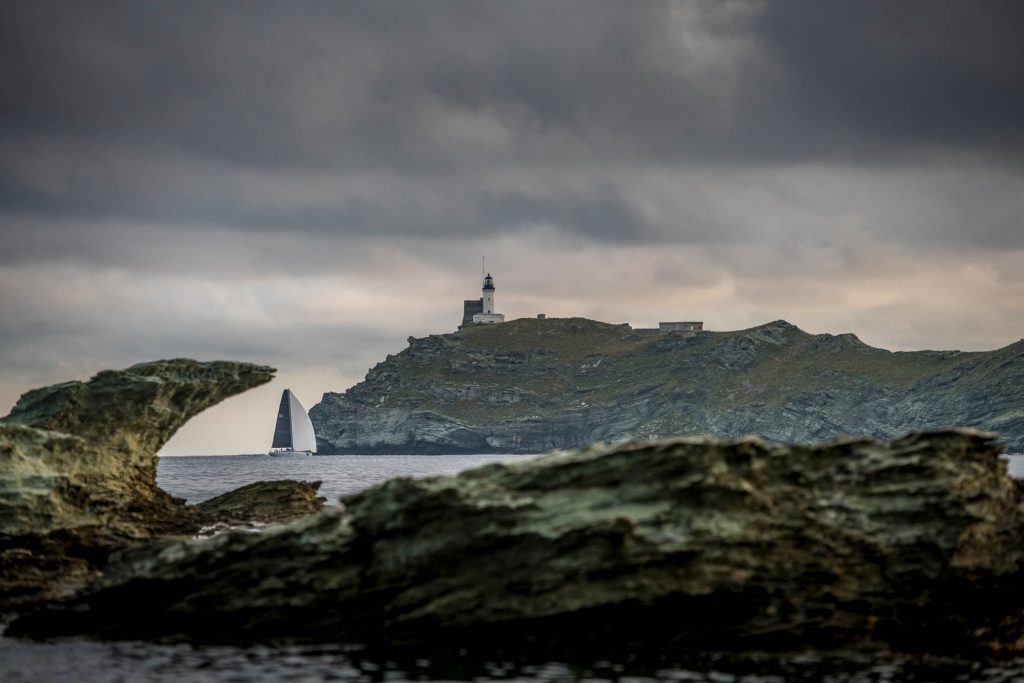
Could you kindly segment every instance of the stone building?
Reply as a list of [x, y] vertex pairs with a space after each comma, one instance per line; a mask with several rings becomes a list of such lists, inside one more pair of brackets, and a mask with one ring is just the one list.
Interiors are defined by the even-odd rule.
[[694, 333], [703, 331], [703, 322], [699, 321], [688, 321], [686, 322], [659, 322], [659, 331], [664, 332], [683, 332]]
[[482, 299], [473, 299], [471, 300], [464, 300], [464, 313], [461, 325], [459, 326], [464, 326], [473, 323], [473, 316], [482, 313]]

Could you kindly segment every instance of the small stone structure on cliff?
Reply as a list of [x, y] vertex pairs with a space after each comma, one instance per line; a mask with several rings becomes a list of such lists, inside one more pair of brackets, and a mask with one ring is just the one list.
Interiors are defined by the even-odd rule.
[[660, 333], [664, 334], [668, 333], [681, 336], [693, 336], [704, 331], [703, 325], [703, 321], [687, 321], [683, 322], [659, 322], [658, 328], [635, 328], [634, 331], [646, 333]]
[[464, 314], [461, 326], [472, 324], [487, 324], [504, 322], [504, 315], [494, 313], [494, 294], [495, 290], [493, 277], [488, 273], [484, 279], [481, 298], [476, 300], [464, 300]]
[[659, 322], [659, 331], [664, 332], [670, 332], [695, 333], [703, 331], [703, 322], [697, 321], [690, 321], [688, 322]]

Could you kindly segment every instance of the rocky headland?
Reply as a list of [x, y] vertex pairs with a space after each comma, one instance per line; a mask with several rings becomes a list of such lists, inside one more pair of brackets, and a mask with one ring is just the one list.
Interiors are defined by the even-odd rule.
[[[103, 371], [87, 382], [68, 382], [25, 393], [8, 416], [0, 418], [0, 613], [43, 600], [64, 598], [98, 575], [112, 552], [158, 536], [196, 533], [202, 526], [233, 522], [244, 517], [260, 522], [287, 519], [319, 509], [322, 499], [316, 498], [316, 485], [300, 482], [270, 482], [258, 491], [243, 489], [201, 506], [190, 506], [156, 486], [157, 451], [189, 418], [229, 397], [271, 380], [274, 370], [268, 367], [236, 362], [204, 362], [181, 359], [139, 364], [120, 371]], [[280, 504], [272, 515], [268, 499]]]
[[310, 411], [321, 453], [392, 453], [531, 452], [582, 447], [595, 442], [694, 435], [734, 438], [749, 434], [784, 443], [813, 443], [843, 436], [889, 439], [912, 430], [967, 426], [999, 433], [1011, 452], [1024, 452], [1024, 341], [990, 352], [931, 351], [893, 352], [865, 345], [853, 334], [809, 334], [782, 320], [738, 332], [662, 333], [574, 318], [570, 319], [522, 319], [496, 325], [474, 325], [450, 334], [409, 339], [409, 347], [371, 368], [364, 381], [341, 393], [328, 393]]
[[67, 603], [21, 618], [10, 625], [10, 635], [40, 637], [79, 634], [108, 638], [168, 638], [210, 642], [288, 639], [408, 647], [520, 652], [629, 654], [702, 650], [865, 650], [986, 654], [1024, 651], [1024, 606], [1018, 592], [1024, 573], [1024, 500], [1020, 486], [1008, 477], [995, 436], [966, 429], [913, 434], [891, 441], [849, 440], [818, 446], [778, 446], [753, 438], [730, 441], [689, 438], [592, 448], [423, 480], [397, 479], [345, 499], [343, 507], [255, 533], [232, 532], [201, 540], [165, 540], [119, 552], [99, 581]]

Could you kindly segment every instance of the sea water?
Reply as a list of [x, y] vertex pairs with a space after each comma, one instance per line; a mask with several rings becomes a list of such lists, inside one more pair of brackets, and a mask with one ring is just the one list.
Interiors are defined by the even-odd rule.
[[[717, 683], [780, 683], [785, 681], [884, 682], [903, 680], [926, 681], [1024, 681], [1024, 658], [989, 662], [928, 657], [912, 658], [877, 656], [779, 656], [754, 653], [735, 655], [665, 653], [661, 662], [608, 661], [562, 662], [492, 659], [478, 654], [468, 656], [458, 651], [434, 653], [406, 661], [385, 652], [368, 652], [340, 645], [302, 646], [255, 644], [249, 647], [201, 646], [131, 642], [105, 643], [79, 639], [39, 643], [0, 638], [0, 682], [118, 681], [196, 682], [262, 681], [445, 681], [609, 681], [639, 683], [643, 681], [687, 681]], [[255, 481], [287, 478], [322, 482], [321, 492], [329, 503], [394, 477], [450, 474], [492, 462], [509, 462], [533, 456], [507, 455], [269, 457], [271, 456], [191, 456], [160, 458], [157, 482], [170, 493], [195, 503]], [[1007, 457], [1010, 474], [1024, 479], [1024, 456]]]
[[1008, 472], [1011, 477], [1018, 479], [1024, 479], [1024, 455], [1009, 455], [1004, 457], [1008, 464]]
[[792, 681], [843, 683], [892, 683], [896, 681], [914, 681], [999, 683], [1024, 680], [1024, 660], [1007, 660], [996, 663], [936, 658], [746, 654], [741, 656], [705, 654], [646, 663], [601, 661], [576, 663], [546, 661], [468, 660], [452, 655], [403, 661], [378, 653], [371, 654], [332, 646], [309, 647], [257, 645], [249, 647], [196, 647], [183, 644], [155, 644], [136, 642], [104, 643], [78, 640], [46, 643], [25, 643], [0, 637], [0, 679], [6, 683], [72, 683], [153, 681], [160, 683], [222, 683], [248, 681], [364, 681], [368, 683], [402, 681], [556, 681], [636, 683], [651, 681], [709, 683], [784, 683]]
[[244, 485], [260, 481], [287, 479], [322, 482], [320, 492], [329, 504], [337, 503], [340, 496], [351, 494], [393, 478], [402, 476], [419, 477], [452, 474], [493, 462], [509, 462], [537, 457], [532, 455], [443, 455], [425, 456], [403, 455], [351, 455], [274, 457], [263, 454], [232, 456], [181, 456], [160, 458], [158, 469], [157, 482], [164, 490], [191, 503], [199, 502]]
[[[445, 455], [425, 456], [403, 455], [350, 455], [273, 457], [264, 454], [229, 456], [182, 456], [161, 458], [158, 467], [158, 484], [165, 490], [194, 504], [241, 486], [259, 481], [290, 479], [321, 482], [320, 494], [332, 505], [342, 496], [352, 494], [392, 478], [404, 476], [419, 477], [456, 474], [461, 471], [493, 462], [510, 462], [537, 457], [532, 455]], [[1024, 454], [1006, 457], [1010, 476], [1024, 480]]]

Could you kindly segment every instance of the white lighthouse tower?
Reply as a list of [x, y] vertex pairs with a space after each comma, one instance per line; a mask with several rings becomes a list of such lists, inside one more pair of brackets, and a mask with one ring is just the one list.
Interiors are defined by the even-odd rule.
[[495, 289], [492, 276], [488, 273], [484, 280], [482, 291], [482, 314], [494, 314], [494, 295]]
[[497, 323], [504, 322], [504, 315], [495, 313], [494, 310], [494, 297], [495, 291], [494, 282], [492, 276], [488, 273], [484, 279], [483, 283], [481, 300], [482, 306], [481, 313], [473, 315], [472, 320], [475, 323]]

